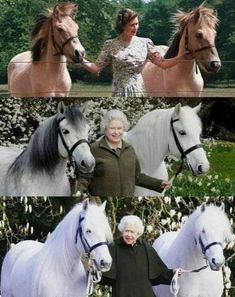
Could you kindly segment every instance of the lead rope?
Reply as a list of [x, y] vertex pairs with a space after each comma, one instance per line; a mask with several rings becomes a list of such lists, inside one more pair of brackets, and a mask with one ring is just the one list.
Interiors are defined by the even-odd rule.
[[[173, 175], [169, 181], [172, 185], [173, 181], [183, 169], [184, 167], [184, 163], [186, 162], [182, 161], [178, 169], [174, 175]], [[168, 191], [168, 188], [166, 188], [162, 191], [161, 195], [164, 196], [167, 189]]]
[[175, 273], [172, 279], [170, 286], [170, 290], [171, 294], [175, 296], [176, 297], [177, 297], [178, 293], [180, 288], [178, 280], [179, 276], [179, 272], [184, 273], [191, 273], [200, 272], [202, 270], [206, 269], [208, 266], [208, 264], [205, 265], [197, 269], [191, 270], [185, 270], [181, 268], [176, 269]]
[[93, 292], [94, 288], [94, 284], [100, 282], [102, 275], [101, 271], [96, 270], [93, 261], [93, 259], [87, 256], [87, 254], [86, 253], [82, 259], [82, 262], [86, 271], [87, 271], [87, 282], [86, 296], [90, 296]]

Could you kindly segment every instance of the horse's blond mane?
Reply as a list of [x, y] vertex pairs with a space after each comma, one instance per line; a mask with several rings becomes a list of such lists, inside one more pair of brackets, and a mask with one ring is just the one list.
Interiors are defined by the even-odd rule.
[[169, 40], [169, 48], [165, 55], [165, 58], [171, 58], [175, 56], [176, 56], [177, 52], [178, 52], [180, 40], [184, 30], [187, 25], [192, 22], [195, 24], [198, 23], [203, 25], [203, 24], [214, 30], [219, 21], [214, 10], [210, 8], [204, 7], [204, 3], [203, 3], [198, 7], [189, 12], [185, 12], [181, 10], [179, 10], [171, 16], [170, 21], [173, 25], [173, 31], [171, 36]]
[[219, 21], [215, 12], [213, 9], [205, 7], [204, 8], [203, 4], [189, 12], [185, 12], [181, 10], [177, 10], [177, 12], [173, 14], [172, 15], [170, 19], [171, 22], [174, 26], [173, 36], [177, 33], [182, 32], [182, 31], [188, 23], [192, 21], [195, 23], [204, 23], [208, 26], [213, 29], [215, 29]]

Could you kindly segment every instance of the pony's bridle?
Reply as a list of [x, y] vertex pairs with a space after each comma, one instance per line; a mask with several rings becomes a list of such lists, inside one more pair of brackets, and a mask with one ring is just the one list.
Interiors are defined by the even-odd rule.
[[179, 121], [179, 119], [175, 119], [171, 118], [171, 128], [176, 145], [181, 155], [181, 163], [179, 168], [175, 176], [177, 176], [184, 168], [190, 170], [194, 175], [194, 171], [190, 164], [188, 163], [187, 159], [187, 155], [193, 151], [197, 149], [202, 148], [202, 144], [197, 144], [191, 147], [184, 151], [184, 150], [181, 145], [176, 133], [174, 126], [174, 123], [178, 121]]
[[202, 252], [202, 253], [204, 256], [205, 258], [206, 254], [206, 251], [211, 247], [215, 245], [221, 245], [219, 246], [223, 247], [222, 243], [218, 241], [215, 241], [205, 246], [200, 235], [199, 234], [199, 238], [198, 241], [200, 245]]
[[206, 46], [198, 48], [199, 49], [191, 50], [189, 47], [189, 38], [188, 27], [186, 27], [185, 40], [185, 50], [186, 54], [189, 54], [193, 57], [191, 58], [196, 58], [195, 55], [196, 53], [206, 50], [216, 47], [215, 46], [214, 44], [210, 44]]
[[51, 24], [51, 36], [53, 45], [56, 51], [59, 51], [55, 53], [54, 56], [60, 55], [64, 55], [64, 48], [68, 43], [74, 39], [78, 38], [78, 35], [69, 37], [67, 40], [62, 43], [62, 45], [59, 45], [56, 41], [54, 35], [54, 29], [52, 21]]
[[88, 258], [89, 258], [92, 251], [100, 246], [105, 245], [107, 245], [107, 242], [105, 241], [99, 242], [91, 246], [85, 237], [82, 229], [82, 225], [81, 224], [85, 217], [81, 215], [79, 217], [78, 226], [76, 232], [75, 239], [75, 243], [76, 245], [78, 240], [78, 236], [79, 236], [85, 252]]
[[62, 132], [59, 125], [61, 121], [62, 121], [66, 118], [64, 117], [63, 117], [58, 120], [57, 121], [58, 129], [58, 133], [61, 139], [63, 145], [67, 152], [69, 161], [72, 166], [73, 166], [77, 180], [79, 176], [79, 169], [77, 164], [75, 160], [74, 161], [73, 153], [74, 151], [80, 144], [85, 143], [89, 145], [90, 145], [87, 139], [80, 139], [76, 142], [75, 142], [71, 148], [69, 148], [65, 140]]

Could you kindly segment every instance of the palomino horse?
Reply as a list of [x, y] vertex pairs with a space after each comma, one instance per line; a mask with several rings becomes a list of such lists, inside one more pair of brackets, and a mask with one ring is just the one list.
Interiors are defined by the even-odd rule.
[[[186, 166], [194, 176], [206, 173], [209, 169], [209, 163], [207, 159], [205, 151], [202, 147], [200, 139], [201, 129], [201, 122], [197, 114], [200, 109], [200, 104], [194, 108], [190, 108], [189, 106], [181, 106], [181, 104], [177, 104], [174, 108], [154, 110], [144, 115], [131, 130], [126, 133], [124, 139], [134, 147], [139, 160], [142, 172], [151, 176], [163, 179], [168, 179], [168, 176], [164, 160], [166, 156], [171, 155], [182, 160], [182, 164], [186, 165]], [[157, 193], [140, 187], [136, 187], [136, 195], [155, 195]]]
[[56, 5], [52, 12], [50, 9], [48, 16], [41, 16], [36, 22], [32, 31], [32, 40], [31, 51], [20, 53], [11, 60], [8, 66], [8, 86], [10, 95], [17, 97], [30, 97], [37, 96], [41, 97], [62, 96], [68, 96], [71, 86], [71, 79], [66, 64], [67, 59], [74, 62], [79, 62], [86, 53], [78, 38], [78, 26], [73, 19], [77, 10], [77, 5], [70, 3], [62, 3]]
[[[168, 232], [162, 235], [154, 242], [153, 246], [166, 265], [170, 268], [182, 267], [188, 271], [180, 276], [178, 280], [179, 289], [177, 297], [221, 297], [223, 290], [223, 278], [221, 269], [225, 262], [223, 251], [223, 247], [232, 240], [232, 234], [230, 222], [224, 211], [224, 205], [217, 207], [213, 205], [206, 206], [204, 203], [188, 218], [186, 222], [180, 230], [176, 232]], [[172, 297], [169, 286], [163, 285], [153, 287], [157, 297]]]
[[206, 8], [202, 5], [188, 13], [186, 13], [179, 11], [172, 16], [172, 21], [175, 25], [175, 32], [173, 37], [173, 41], [166, 53], [165, 52], [167, 47], [160, 46], [156, 49], [163, 55], [165, 54], [165, 58], [171, 58], [177, 55], [182, 55], [189, 53], [193, 59], [183, 61], [171, 68], [163, 70], [157, 66], [149, 62], [145, 66], [143, 70], [143, 75], [146, 91], [149, 96], [169, 96], [173, 97], [177, 96], [181, 97], [200, 96], [203, 89], [204, 82], [199, 69], [198, 66], [203, 70], [210, 73], [215, 73], [220, 69], [221, 65], [217, 50], [215, 46], [216, 26], [218, 20], [214, 11], [211, 9]]
[[72, 297], [87, 297], [87, 288], [88, 284], [87, 273], [81, 260], [84, 255], [88, 256], [92, 262], [94, 271], [106, 271], [110, 269], [112, 260], [106, 243], [112, 241], [112, 233], [107, 219], [104, 212], [105, 204], [98, 206], [90, 203], [86, 200], [81, 204], [74, 207], [48, 237], [44, 244], [37, 241], [29, 240], [23, 241], [11, 247], [3, 262], [1, 276], [1, 291], [2, 297], [63, 297], [67, 296]]
[[71, 192], [68, 178], [66, 174], [66, 165], [68, 159], [73, 162], [77, 176], [79, 171], [85, 173], [93, 171], [95, 160], [90, 151], [88, 140], [88, 136], [89, 126], [83, 114], [84, 110], [84, 106], [80, 109], [75, 106], [65, 107], [63, 103], [59, 103], [58, 108], [58, 113], [44, 121], [35, 132], [30, 141], [27, 147], [24, 151], [17, 149], [5, 147], [0, 147], [0, 195], [21, 196], [69, 196]]

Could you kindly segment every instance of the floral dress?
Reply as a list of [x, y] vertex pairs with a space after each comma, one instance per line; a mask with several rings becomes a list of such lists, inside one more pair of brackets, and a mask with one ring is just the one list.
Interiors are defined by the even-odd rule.
[[119, 37], [112, 39], [106, 41], [96, 62], [99, 67], [103, 68], [110, 64], [112, 65], [113, 73], [113, 79], [112, 86], [113, 96], [134, 97], [140, 97], [145, 95], [145, 91], [143, 79], [141, 73], [146, 62], [148, 57], [149, 49], [154, 48], [154, 44], [150, 39], [134, 36], [131, 42], [127, 43], [123, 42], [120, 36]]

